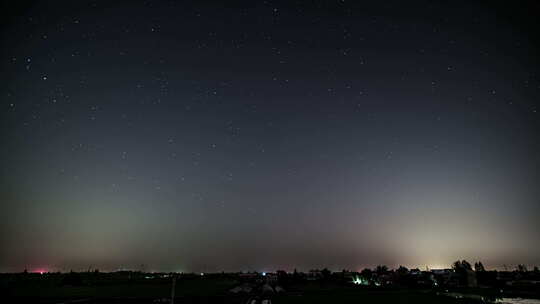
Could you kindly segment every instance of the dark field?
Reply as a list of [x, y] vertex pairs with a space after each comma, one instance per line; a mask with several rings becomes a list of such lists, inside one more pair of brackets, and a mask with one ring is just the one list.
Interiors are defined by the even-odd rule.
[[[175, 303], [247, 303], [254, 299], [258, 300], [269, 299], [274, 303], [429, 303], [475, 303], [470, 299], [458, 299], [445, 296], [437, 295], [436, 291], [419, 289], [394, 289], [367, 287], [343, 284], [312, 282], [304, 282], [289, 285], [283, 293], [265, 293], [256, 287], [251, 293], [232, 294], [229, 290], [243, 282], [233, 277], [220, 276], [195, 277], [177, 279], [175, 291]], [[22, 279], [15, 279], [5, 276], [2, 281], [2, 294], [9, 303], [170, 303], [172, 282], [171, 277], [146, 279], [142, 278], [116, 277], [110, 277], [101, 274], [99, 278], [89, 277], [79, 281], [78, 277], [72, 278], [68, 276], [52, 275], [37, 275]]]

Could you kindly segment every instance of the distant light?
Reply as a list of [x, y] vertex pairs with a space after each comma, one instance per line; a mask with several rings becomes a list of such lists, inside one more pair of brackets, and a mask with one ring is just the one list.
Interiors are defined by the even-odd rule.
[[44, 272], [42, 271], [39, 272], [42, 276]]
[[204, 273], [202, 272], [199, 274], [202, 276], [204, 276]]
[[266, 276], [266, 272], [262, 272], [262, 276]]
[[357, 285], [369, 285], [369, 281], [368, 280], [363, 278], [364, 277], [356, 276], [354, 277], [352, 282]]

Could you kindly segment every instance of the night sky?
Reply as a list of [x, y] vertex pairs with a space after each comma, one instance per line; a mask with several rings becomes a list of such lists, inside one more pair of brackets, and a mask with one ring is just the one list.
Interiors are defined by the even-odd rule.
[[446, 268], [456, 259], [482, 260], [489, 269], [519, 264], [540, 265], [540, 42], [538, 24], [540, 6], [532, 1], [483, 2], [463, 1], [434, 2], [286, 1], [207, 2], [165, 1], [71, 1], [23, 2], [3, 3], [0, 33], [0, 106], [0, 271], [44, 270], [129, 269], [152, 271], [264, 271], [321, 268], [356, 270], [377, 265]]

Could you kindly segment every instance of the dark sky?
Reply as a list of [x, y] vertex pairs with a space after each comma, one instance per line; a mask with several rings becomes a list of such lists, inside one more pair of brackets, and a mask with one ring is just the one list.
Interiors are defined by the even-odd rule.
[[321, 267], [358, 269], [379, 264], [446, 268], [455, 259], [482, 260], [488, 268], [519, 264], [540, 265], [540, 148], [539, 123], [540, 73], [539, 5], [531, 1], [482, 2], [462, 1], [435, 2], [285, 1], [208, 2], [164, 1], [77, 1], [9, 2], [3, 4], [0, 34], [1, 107], [0, 126], [0, 271], [88, 269], [114, 270], [120, 268], [172, 271], [266, 270]]

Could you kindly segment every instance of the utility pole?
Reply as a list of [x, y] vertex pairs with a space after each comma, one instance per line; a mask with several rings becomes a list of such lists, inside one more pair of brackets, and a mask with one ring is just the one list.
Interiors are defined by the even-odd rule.
[[169, 303], [174, 304], [175, 292], [176, 279], [176, 275], [173, 275], [172, 283], [171, 296], [171, 302]]

